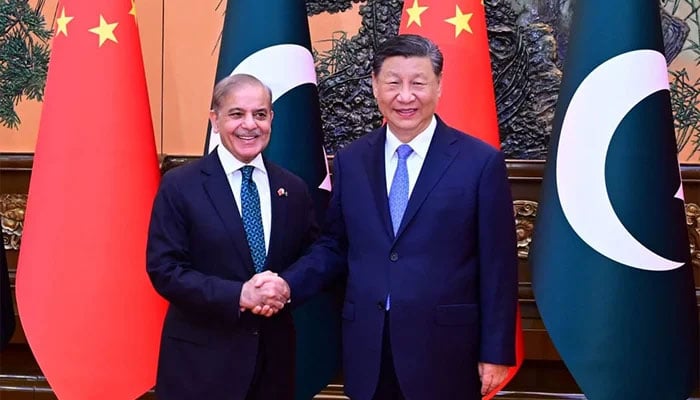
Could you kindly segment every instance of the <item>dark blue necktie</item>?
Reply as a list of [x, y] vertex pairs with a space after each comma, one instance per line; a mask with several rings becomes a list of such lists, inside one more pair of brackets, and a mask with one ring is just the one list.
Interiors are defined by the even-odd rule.
[[391, 185], [389, 195], [389, 205], [394, 233], [396, 234], [401, 223], [408, 201], [409, 184], [406, 160], [413, 151], [411, 147], [406, 144], [402, 144], [396, 150], [398, 157], [397, 167]]
[[241, 186], [242, 219], [255, 269], [256, 273], [262, 272], [264, 267], [266, 256], [264, 233], [261, 214], [259, 194], [255, 183], [252, 179], [252, 174], [255, 167], [247, 165], [241, 168], [242, 177]]

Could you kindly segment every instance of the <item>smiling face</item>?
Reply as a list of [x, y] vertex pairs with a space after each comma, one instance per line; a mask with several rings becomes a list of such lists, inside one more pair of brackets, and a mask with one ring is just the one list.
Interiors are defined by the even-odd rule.
[[210, 120], [214, 131], [220, 135], [222, 144], [235, 158], [244, 163], [249, 163], [266, 148], [270, 140], [271, 126], [273, 115], [269, 91], [262, 84], [250, 83], [246, 82], [231, 88], [229, 92], [223, 96], [215, 109], [210, 112]]
[[414, 57], [392, 56], [384, 60], [378, 73], [372, 75], [372, 88], [380, 111], [386, 120], [390, 129], [402, 142], [407, 143], [425, 129], [429, 124], [434, 114], [441, 91], [440, 76], [436, 75], [429, 57]]

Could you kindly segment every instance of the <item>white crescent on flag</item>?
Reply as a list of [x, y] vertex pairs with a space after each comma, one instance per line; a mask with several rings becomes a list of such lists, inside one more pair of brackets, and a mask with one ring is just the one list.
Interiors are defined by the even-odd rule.
[[[562, 209], [568, 222], [581, 239], [600, 254], [626, 266], [649, 271], [667, 271], [681, 267], [684, 263], [662, 257], [640, 243], [624, 226], [615, 212], [609, 197], [605, 175], [606, 158], [611, 140], [617, 128], [627, 114], [639, 103], [652, 94], [669, 88], [666, 60], [661, 52], [650, 50], [636, 50], [613, 57], [597, 67], [583, 80], [572, 97], [563, 121], [558, 147], [556, 166], [556, 183]], [[682, 199], [682, 184], [675, 196]]]

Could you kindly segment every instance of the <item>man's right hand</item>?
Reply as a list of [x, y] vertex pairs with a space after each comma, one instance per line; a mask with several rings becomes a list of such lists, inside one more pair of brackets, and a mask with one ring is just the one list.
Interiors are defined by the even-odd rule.
[[254, 276], [248, 281], [243, 284], [240, 299], [240, 304], [241, 310], [249, 309], [255, 314], [261, 315], [269, 317], [275, 314], [282, 309], [289, 299], [290, 293], [290, 289], [286, 282], [275, 273], [269, 271], [265, 271]]

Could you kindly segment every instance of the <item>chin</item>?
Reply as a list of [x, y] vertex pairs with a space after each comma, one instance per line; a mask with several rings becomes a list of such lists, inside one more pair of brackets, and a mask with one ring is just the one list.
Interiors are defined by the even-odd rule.
[[412, 132], [416, 130], [419, 124], [410, 122], [412, 123], [402, 122], [404, 123], [395, 124], [393, 125], [397, 128], [395, 130], [399, 132]]

